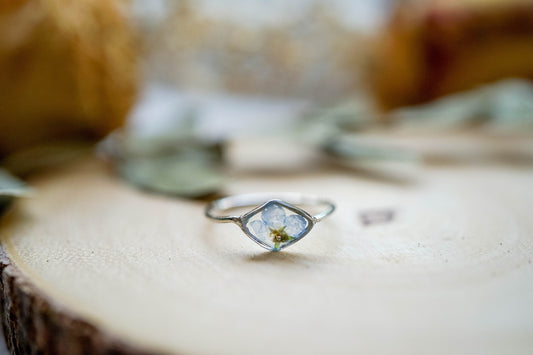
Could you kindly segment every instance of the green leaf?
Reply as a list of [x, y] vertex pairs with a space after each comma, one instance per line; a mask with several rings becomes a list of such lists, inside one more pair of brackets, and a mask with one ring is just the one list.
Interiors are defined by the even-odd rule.
[[114, 132], [98, 145], [99, 153], [114, 163], [116, 169], [123, 178], [133, 184], [148, 191], [188, 198], [199, 198], [217, 192], [224, 186], [226, 179], [222, 169], [224, 142], [206, 139], [196, 132], [197, 120], [197, 114], [194, 109], [183, 113], [176, 123], [163, 131], [147, 135], [140, 132], [135, 133], [124, 130]]
[[406, 150], [401, 150], [394, 148], [386, 147], [378, 145], [373, 145], [366, 143], [359, 143], [357, 135], [343, 135], [326, 143], [322, 147], [323, 151], [327, 154], [338, 158], [356, 161], [387, 161], [410, 162], [416, 162], [420, 159], [417, 155]]
[[215, 162], [207, 160], [199, 154], [196, 159], [193, 154], [182, 156], [178, 155], [174, 156], [128, 159], [120, 163], [118, 167], [120, 174], [127, 180], [147, 190], [160, 193], [180, 196], [190, 198], [195, 198], [205, 196], [218, 191], [224, 184], [226, 179]]
[[14, 198], [18, 197], [27, 196], [31, 191], [29, 187], [23, 182], [12, 175], [4, 169], [0, 169], [0, 213], [11, 203]]
[[30, 190], [25, 183], [20, 180], [12, 175], [4, 169], [0, 169], [0, 197], [7, 198], [14, 197], [18, 197], [25, 196], [29, 194]]
[[290, 139], [297, 139], [303, 142], [316, 146], [320, 146], [329, 141], [335, 139], [344, 133], [350, 131], [359, 131], [366, 128], [376, 120], [376, 113], [366, 100], [349, 100], [342, 101], [330, 106], [317, 107], [305, 114], [298, 120], [294, 126], [286, 130], [286, 136]]
[[30, 147], [14, 153], [6, 157], [2, 162], [3, 167], [18, 176], [25, 176], [42, 170], [53, 169], [86, 155], [92, 151], [92, 143], [83, 141], [64, 141], [58, 142], [56, 141]]
[[498, 129], [531, 129], [533, 125], [531, 118], [533, 114], [533, 85], [525, 80], [510, 79], [493, 83], [470, 90], [445, 96], [424, 104], [397, 109], [390, 113], [390, 117], [402, 127], [432, 129], [436, 130], [461, 128], [481, 125]]

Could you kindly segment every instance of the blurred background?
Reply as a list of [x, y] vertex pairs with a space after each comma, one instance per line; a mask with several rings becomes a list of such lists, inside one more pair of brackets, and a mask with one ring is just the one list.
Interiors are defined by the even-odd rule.
[[148, 191], [193, 199], [223, 195], [227, 181], [252, 174], [278, 177], [339, 169], [356, 177], [394, 184], [416, 183], [420, 169], [432, 165], [496, 165], [502, 168], [533, 166], [533, 0], [130, 0], [21, 0], [0, 2], [0, 207], [29, 190], [23, 181], [31, 175], [91, 154], [103, 159], [123, 181]]
[[[363, 171], [379, 162], [378, 175], [405, 174], [405, 167], [420, 163], [465, 162], [531, 162], [532, 147], [529, 137], [533, 120], [533, 0], [379, 0], [375, 1], [265, 0], [242, 1], [136, 0], [25, 0], [0, 4], [0, 155], [4, 168], [21, 177], [86, 151], [87, 145], [108, 137], [96, 151], [113, 164], [120, 175], [143, 188], [193, 198], [220, 191], [225, 177], [234, 169], [227, 163], [233, 146], [242, 139], [283, 141], [285, 151], [302, 149]], [[282, 169], [282, 159], [270, 159], [268, 143], [265, 148], [254, 151], [263, 168]]]

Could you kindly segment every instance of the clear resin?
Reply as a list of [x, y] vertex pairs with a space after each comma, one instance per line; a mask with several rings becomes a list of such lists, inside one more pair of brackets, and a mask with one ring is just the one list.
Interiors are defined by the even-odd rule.
[[270, 201], [260, 208], [243, 217], [243, 228], [248, 235], [255, 241], [267, 249], [274, 251], [278, 251], [291, 244], [297, 241], [308, 233], [312, 227], [313, 223], [311, 217], [304, 212], [293, 206], [284, 203], [280, 201]]

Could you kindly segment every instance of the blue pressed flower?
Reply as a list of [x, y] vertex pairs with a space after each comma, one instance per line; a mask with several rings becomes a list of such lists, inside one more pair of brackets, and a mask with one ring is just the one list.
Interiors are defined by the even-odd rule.
[[263, 221], [259, 220], [255, 220], [251, 222], [250, 223], [250, 227], [256, 237], [263, 241], [269, 236], [270, 232], [269, 228], [265, 225]]
[[302, 216], [298, 215], [291, 215], [285, 219], [285, 232], [290, 236], [294, 238], [298, 238], [299, 237], [305, 232], [305, 228], [307, 223], [305, 219]]
[[247, 222], [247, 228], [252, 237], [272, 247], [272, 250], [279, 250], [283, 245], [301, 237], [305, 234], [309, 223], [303, 216], [289, 212], [286, 208], [276, 203], [272, 203], [266, 205], [258, 214], [256, 219]]
[[261, 215], [263, 222], [270, 228], [276, 229], [281, 228], [285, 225], [285, 216], [286, 216], [284, 208], [276, 204], [270, 204], [265, 207], [262, 212]]

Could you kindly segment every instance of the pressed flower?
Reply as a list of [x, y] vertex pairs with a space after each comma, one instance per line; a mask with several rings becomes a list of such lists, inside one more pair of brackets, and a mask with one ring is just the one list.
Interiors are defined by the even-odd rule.
[[305, 218], [288, 210], [279, 204], [272, 203], [264, 207], [257, 216], [260, 217], [249, 222], [248, 227], [254, 236], [259, 240], [273, 246], [274, 250], [278, 250], [282, 245], [300, 237], [305, 234], [308, 223]]

